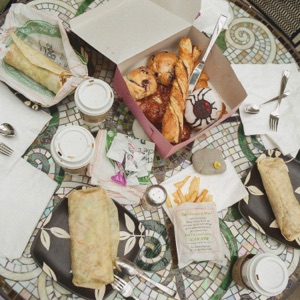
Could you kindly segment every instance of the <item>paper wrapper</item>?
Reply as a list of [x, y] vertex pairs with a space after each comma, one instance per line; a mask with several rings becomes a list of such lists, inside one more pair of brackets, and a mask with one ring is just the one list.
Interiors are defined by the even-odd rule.
[[183, 268], [193, 262], [198, 262], [211, 260], [217, 263], [223, 263], [225, 257], [220, 229], [217, 214], [215, 202], [206, 202], [196, 203], [186, 202], [175, 208], [174, 214], [174, 225], [178, 258], [178, 264], [179, 268]]
[[[71, 46], [65, 30], [61, 21], [58, 17], [48, 15], [40, 12], [35, 9], [23, 4], [14, 4], [8, 13], [0, 36], [0, 79], [30, 100], [45, 107], [49, 107], [55, 105], [75, 90], [80, 83], [87, 78], [88, 74], [87, 67], [80, 59]], [[5, 63], [3, 60], [8, 51], [7, 45], [12, 41], [10, 35], [12, 31], [21, 39], [33, 48], [45, 55], [67, 70], [72, 74], [63, 85], [56, 95], [44, 87], [13, 67]]]
[[150, 181], [149, 176], [152, 168], [155, 144], [151, 142], [133, 138], [132, 141], [136, 147], [143, 153], [147, 153], [148, 161], [146, 168], [148, 172], [148, 176], [138, 177], [138, 185], [128, 185], [124, 186], [119, 184], [112, 180], [112, 177], [116, 175], [120, 171], [118, 162], [108, 158], [107, 153], [109, 150], [115, 137], [119, 135], [123, 137], [127, 136], [110, 130], [99, 130], [96, 139], [96, 147], [95, 156], [88, 170], [88, 174], [91, 178], [91, 184], [102, 186], [108, 193], [110, 197], [122, 204], [136, 205], [139, 204], [142, 197]]

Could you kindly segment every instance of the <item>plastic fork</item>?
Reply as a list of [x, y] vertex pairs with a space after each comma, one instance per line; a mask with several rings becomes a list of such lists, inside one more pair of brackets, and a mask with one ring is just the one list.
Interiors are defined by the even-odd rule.
[[7, 145], [2, 142], [0, 142], [0, 153], [4, 155], [9, 156], [13, 153], [13, 150], [7, 146]]
[[134, 299], [139, 300], [138, 298], [133, 295], [133, 289], [131, 285], [127, 282], [118, 276], [116, 275], [114, 275], [114, 282], [111, 284], [113, 288], [114, 289], [120, 293], [125, 297], [131, 297]]
[[272, 112], [270, 113], [269, 124], [271, 130], [276, 131], [277, 131], [278, 127], [279, 119], [280, 115], [279, 112], [281, 101], [283, 97], [284, 92], [290, 73], [288, 70], [285, 70], [282, 77], [281, 83], [279, 96], [278, 103], [276, 109]]

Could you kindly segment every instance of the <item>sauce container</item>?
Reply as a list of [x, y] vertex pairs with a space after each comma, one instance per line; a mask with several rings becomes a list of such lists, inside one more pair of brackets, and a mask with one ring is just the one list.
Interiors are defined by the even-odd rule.
[[63, 168], [67, 173], [74, 174], [85, 174], [88, 166], [92, 159], [95, 151], [95, 142], [94, 138], [90, 132], [83, 127], [75, 125], [67, 126], [58, 131], [53, 137], [50, 148], [52, 156], [55, 162]]
[[75, 103], [78, 109], [82, 119], [85, 123], [90, 126], [94, 126], [98, 125], [104, 121], [109, 111], [113, 104], [114, 100], [114, 96], [113, 91], [109, 85], [106, 82], [99, 79], [90, 78], [90, 79], [83, 81], [76, 89], [74, 97]]
[[286, 266], [282, 260], [277, 256], [273, 254], [268, 253], [256, 254], [258, 255], [249, 254], [239, 258], [235, 264], [233, 268], [233, 280], [243, 287], [247, 288], [260, 294], [269, 297], [276, 296], [284, 291], [288, 283], [288, 271]]
[[141, 205], [142, 205], [144, 209], [152, 211], [156, 210], [159, 207], [164, 204], [167, 198], [167, 193], [164, 187], [160, 185], [154, 185], [147, 187], [147, 188], [141, 200]]

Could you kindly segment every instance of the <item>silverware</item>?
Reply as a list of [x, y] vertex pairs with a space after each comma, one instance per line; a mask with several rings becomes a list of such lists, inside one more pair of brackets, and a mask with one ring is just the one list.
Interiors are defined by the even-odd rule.
[[176, 293], [177, 292], [173, 290], [166, 286], [156, 282], [151, 279], [144, 274], [142, 270], [137, 267], [134, 263], [124, 258], [117, 258], [116, 261], [117, 265], [122, 269], [126, 270], [129, 275], [132, 276], [138, 276], [146, 280], [167, 294], [173, 297], [174, 297]]
[[277, 106], [275, 110], [270, 114], [269, 123], [270, 129], [274, 131], [277, 131], [279, 120], [279, 116], [280, 118], [279, 112], [281, 101], [283, 97], [283, 95], [290, 73], [287, 69], [286, 71], [284, 71], [281, 82], [279, 97]]
[[13, 126], [11, 124], [7, 123], [2, 123], [4, 124], [0, 124], [0, 134], [7, 137], [11, 137], [15, 136], [15, 130]]
[[227, 19], [227, 17], [223, 15], [222, 14], [219, 18], [217, 23], [215, 27], [211, 38], [207, 48], [204, 55], [203, 56], [201, 61], [195, 68], [189, 80], [188, 96], [189, 95], [193, 92], [193, 91], [203, 70], [206, 60], [212, 48], [216, 41], [216, 40], [225, 24]]
[[2, 142], [0, 142], [0, 153], [6, 155], [6, 156], [10, 156], [13, 152], [13, 150], [7, 146], [7, 145]]
[[[248, 104], [244, 109], [245, 112], [251, 114], [256, 114], [260, 112], [260, 108], [266, 104], [268, 103], [279, 99], [279, 96], [277, 96], [267, 101], [262, 103], [263, 104]], [[290, 91], [286, 91], [283, 95], [282, 99], [290, 95]]]
[[139, 300], [138, 298], [133, 295], [133, 289], [131, 285], [127, 282], [118, 276], [116, 275], [114, 275], [114, 282], [111, 284], [113, 288], [114, 289], [120, 293], [125, 297], [131, 297], [134, 299]]

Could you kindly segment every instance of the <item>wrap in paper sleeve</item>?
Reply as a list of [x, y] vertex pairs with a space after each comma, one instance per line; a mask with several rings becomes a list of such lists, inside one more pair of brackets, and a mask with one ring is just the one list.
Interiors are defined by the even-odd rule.
[[76, 52], [71, 45], [65, 28], [63, 23], [58, 16], [50, 15], [22, 3], [12, 4], [6, 16], [5, 21], [1, 28], [0, 41], [0, 80], [35, 104], [44, 107], [50, 107], [60, 102], [72, 93], [80, 83], [88, 78], [88, 72], [87, 65], [83, 57]]
[[9, 47], [8, 52], [4, 58], [5, 62], [22, 72], [35, 81], [46, 87], [48, 89], [56, 94], [60, 90], [67, 79], [72, 76], [72, 74], [57, 64], [52, 60], [35, 49], [31, 47], [19, 38], [13, 33], [11, 34], [13, 42]]

